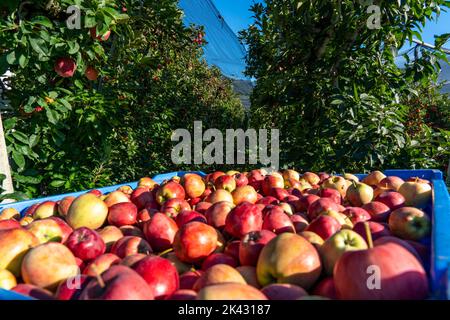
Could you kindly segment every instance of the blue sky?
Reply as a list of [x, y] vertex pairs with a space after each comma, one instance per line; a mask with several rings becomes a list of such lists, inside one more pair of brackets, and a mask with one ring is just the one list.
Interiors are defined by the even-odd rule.
[[[245, 28], [252, 23], [252, 14], [249, 10], [250, 6], [256, 1], [259, 2], [263, 2], [263, 0], [212, 0], [231, 28], [235, 33]], [[442, 12], [437, 22], [428, 22], [422, 34], [423, 41], [433, 44], [434, 42], [434, 35], [446, 33], [450, 33], [450, 12]], [[446, 47], [450, 47], [450, 43], [447, 43]]]

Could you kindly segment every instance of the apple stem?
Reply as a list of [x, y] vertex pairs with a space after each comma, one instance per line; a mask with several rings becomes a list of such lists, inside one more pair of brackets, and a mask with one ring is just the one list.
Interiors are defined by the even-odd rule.
[[99, 284], [101, 288], [105, 288], [105, 286], [106, 286], [104, 281], [98, 271], [97, 267], [94, 265], [93, 264], [92, 269]]
[[158, 254], [158, 256], [162, 256], [168, 253], [173, 251], [173, 248], [170, 248]]
[[369, 223], [366, 221], [364, 224], [367, 240], [368, 245], [369, 249], [372, 249], [373, 247], [373, 242], [371, 233]]

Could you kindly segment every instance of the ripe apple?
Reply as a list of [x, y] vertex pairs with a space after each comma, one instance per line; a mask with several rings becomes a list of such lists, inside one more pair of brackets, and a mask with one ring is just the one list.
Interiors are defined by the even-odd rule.
[[76, 70], [77, 66], [74, 60], [68, 57], [61, 57], [56, 60], [54, 67], [54, 71], [60, 76], [64, 78], [68, 78], [73, 76]]
[[52, 201], [46, 201], [42, 203], [35, 209], [35, 210], [33, 214], [33, 219], [37, 220], [38, 219], [42, 219], [57, 215], [58, 213], [58, 205], [56, 202]]
[[[320, 178], [317, 174], [310, 172], [305, 172], [302, 176], [301, 178], [307, 181], [309, 184], [314, 185], [319, 184], [320, 180]], [[297, 180], [299, 180], [298, 178]]]
[[84, 74], [88, 80], [92, 81], [96, 81], [98, 77], [99, 73], [93, 66], [88, 66], [85, 71]]
[[200, 277], [204, 272], [205, 271], [199, 270], [190, 270], [181, 274], [179, 279], [180, 283], [180, 289], [184, 289], [193, 290], [195, 283]]
[[213, 227], [201, 222], [194, 221], [183, 225], [178, 231], [175, 236], [173, 246], [175, 252], [177, 256], [181, 261], [191, 263], [200, 263], [214, 251], [217, 246], [218, 236], [217, 232]]
[[103, 195], [103, 194], [100, 190], [96, 189], [94, 189], [87, 192], [88, 193], [93, 194], [98, 197], [102, 197]]
[[380, 188], [382, 188], [389, 189], [394, 191], [398, 191], [400, 187], [404, 182], [404, 180], [396, 176], [388, 176], [384, 178], [376, 185]]
[[223, 252], [228, 255], [232, 256], [234, 258], [239, 261], [239, 256], [240, 240], [234, 240], [232, 241], [231, 241], [227, 244], [226, 245]]
[[97, 34], [97, 32], [96, 27], [92, 27], [91, 29], [90, 27], [90, 34], [93, 40], [94, 39], [95, 39], [101, 42], [107, 41], [109, 38], [111, 34], [111, 31], [109, 30], [107, 31], [102, 35]]
[[245, 202], [235, 207], [233, 210], [232, 209], [226, 218], [225, 231], [232, 236], [236, 238], [242, 238], [246, 234], [252, 231], [257, 231], [261, 230], [263, 221], [262, 216], [262, 212], [258, 206], [247, 202]]
[[40, 204], [41, 203], [36, 203], [32, 205], [27, 208], [26, 209], [24, 212], [23, 217], [28, 216], [33, 216], [34, 212], [36, 209]]
[[97, 277], [91, 280], [80, 294], [80, 300], [149, 300], [153, 300], [154, 298], [152, 291], [144, 279], [135, 271], [128, 267], [121, 265], [115, 265]]
[[410, 181], [407, 181], [400, 186], [398, 192], [404, 196], [405, 200], [405, 205], [407, 206], [419, 208], [425, 208], [430, 201], [432, 196], [432, 188], [430, 184]]
[[307, 194], [303, 196], [300, 196], [298, 201], [294, 202], [294, 205], [296, 212], [307, 212], [308, 209], [311, 204], [320, 198], [319, 196], [311, 194]]
[[5, 230], [0, 231], [0, 269], [5, 269], [10, 271], [16, 277], [20, 276], [20, 270], [23, 258], [26, 253], [32, 248], [39, 244], [38, 239], [30, 232], [26, 230], [21, 228]]
[[151, 205], [152, 202], [154, 202], [154, 198], [152, 194], [152, 193], [148, 187], [137, 187], [132, 193], [130, 197], [131, 202], [134, 203], [138, 210], [142, 210], [144, 208]]
[[391, 210], [387, 205], [382, 202], [376, 201], [374, 201], [369, 203], [362, 206], [362, 209], [366, 210], [369, 214], [371, 217], [371, 221], [383, 222], [387, 221], [389, 216], [391, 212]]
[[62, 281], [58, 287], [57, 291], [56, 291], [55, 295], [58, 300], [78, 300], [82, 290], [86, 287], [88, 283], [92, 278], [86, 275], [80, 275], [74, 278], [70, 278], [65, 281]]
[[307, 210], [309, 220], [313, 220], [323, 213], [330, 210], [338, 212], [339, 212], [340, 206], [330, 198], [321, 198], [311, 203]]
[[346, 179], [340, 176], [332, 176], [324, 181], [321, 185], [322, 188], [329, 188], [338, 190], [343, 198], [346, 196], [346, 192], [349, 185], [348, 184]]
[[74, 256], [79, 258], [84, 261], [91, 260], [105, 253], [106, 247], [105, 243], [99, 233], [95, 231], [85, 227], [81, 227], [73, 231], [71, 235], [68, 238], [65, 244], [72, 252]]
[[311, 293], [314, 295], [319, 296], [325, 297], [333, 300], [337, 299], [336, 291], [334, 283], [333, 277], [326, 277], [321, 280], [314, 288]]
[[82, 273], [89, 276], [96, 276], [97, 274], [101, 274], [105, 271], [107, 270], [113, 265], [120, 264], [121, 260], [117, 255], [110, 253], [106, 253], [104, 254], [99, 256], [91, 262], [84, 268]]
[[74, 229], [82, 227], [86, 227], [94, 230], [99, 228], [103, 225], [106, 220], [108, 213], [108, 208], [106, 204], [99, 198], [92, 194], [87, 193], [78, 197], [73, 201], [66, 218], [67, 223]]
[[249, 185], [244, 185], [246, 186], [241, 186], [236, 188], [232, 193], [232, 202], [236, 205], [238, 205], [244, 202], [255, 203], [256, 203], [258, 199], [256, 190], [251, 186]]
[[334, 280], [338, 298], [354, 300], [358, 299], [369, 300], [406, 300], [425, 299], [428, 295], [428, 281], [426, 273], [421, 264], [407, 249], [396, 243], [391, 242], [366, 250], [351, 251], [344, 253], [337, 262], [334, 271]]
[[267, 243], [262, 250], [258, 259], [257, 266], [256, 265], [258, 281], [263, 287], [269, 284], [277, 282], [280, 283], [288, 283], [297, 285], [307, 290], [316, 282], [320, 275], [322, 268], [319, 255], [314, 246], [301, 236], [291, 233], [284, 233], [278, 235]]
[[370, 186], [377, 186], [380, 182], [382, 180], [387, 177], [381, 172], [379, 171], [374, 171], [370, 173], [364, 178], [360, 181]]
[[44, 219], [40, 220], [36, 220], [31, 223], [24, 228], [32, 233], [38, 240], [40, 244], [48, 242], [62, 242], [63, 237], [63, 233], [60, 227], [56, 221], [48, 219]]
[[233, 192], [236, 188], [236, 183], [235, 178], [229, 175], [223, 175], [221, 176], [220, 176], [215, 180], [214, 185], [216, 189], [223, 189], [229, 192]]
[[179, 277], [176, 269], [169, 260], [156, 256], [148, 256], [135, 264], [133, 268], [148, 284], [155, 299], [163, 299], [172, 294], [179, 289]]
[[405, 201], [406, 201], [404, 197], [401, 193], [393, 191], [387, 191], [382, 193], [375, 198], [375, 201], [384, 203], [386, 205], [392, 210], [395, 210], [405, 205]]
[[169, 216], [170, 217], [174, 218], [181, 212], [185, 210], [192, 210], [191, 206], [189, 204], [186, 200], [177, 198], [173, 198], [166, 201], [164, 203], [161, 207], [161, 212]]
[[356, 176], [352, 174], [346, 173], [342, 175], [344, 176], [343, 177], [347, 180], [357, 182], [359, 182], [359, 178]]
[[121, 258], [125, 257], [132, 254], [141, 253], [148, 254], [152, 252], [152, 248], [148, 242], [140, 237], [134, 236], [125, 236], [119, 240], [111, 247], [111, 252]]
[[191, 300], [196, 300], [197, 296], [197, 292], [196, 292], [193, 290], [183, 289], [179, 289], [165, 299], [168, 300], [180, 300], [184, 301]]
[[52, 292], [42, 288], [40, 288], [34, 285], [28, 284], [19, 283], [18, 285], [11, 289], [11, 291], [39, 300], [53, 300], [55, 299]]
[[8, 219], [10, 220], [0, 220], [0, 231], [5, 230], [15, 229], [23, 227], [19, 221], [12, 219]]
[[284, 188], [284, 182], [283, 178], [278, 175], [271, 174], [265, 176], [264, 179], [261, 184], [262, 194], [266, 196], [270, 195], [270, 193], [271, 189], [276, 187], [280, 188]]
[[202, 214], [205, 214], [208, 209], [214, 204], [211, 203], [202, 201], [195, 205], [195, 211], [196, 211]]
[[270, 194], [269, 195], [274, 197], [280, 201], [284, 200], [284, 199], [290, 195], [288, 191], [286, 189], [282, 188], [275, 187], [270, 190]]
[[[375, 222], [373, 221], [367, 221], [373, 240], [375, 240], [381, 237], [392, 235], [387, 224]], [[353, 231], [354, 231], [363, 237], [365, 241], [368, 241], [366, 234], [364, 223], [366, 222], [359, 222], [354, 225]]]
[[247, 176], [248, 180], [248, 184], [252, 186], [255, 190], [260, 191], [262, 183], [263, 179], [264, 181], [264, 176], [260, 170], [253, 170], [249, 172]]
[[52, 291], [56, 290], [60, 282], [79, 274], [79, 270], [74, 256], [70, 250], [65, 246], [59, 243], [49, 242], [37, 246], [31, 249], [24, 257], [21, 268], [21, 274], [25, 283], [34, 285]]
[[121, 230], [115, 226], [107, 226], [97, 231], [102, 238], [106, 246], [106, 252], [109, 252], [113, 244], [124, 236]]
[[4, 208], [0, 213], [0, 221], [5, 220], [11, 220], [9, 219], [19, 220], [21, 217], [20, 212], [18, 211], [14, 208]]
[[352, 182], [352, 183], [348, 188], [346, 193], [346, 197], [349, 202], [354, 206], [359, 207], [363, 205], [371, 202], [373, 198], [373, 188], [370, 186], [366, 184], [357, 182]]
[[226, 175], [226, 173], [221, 171], [218, 171], [211, 173], [206, 176], [205, 179], [206, 183], [214, 185], [216, 179], [221, 176], [224, 175]]
[[297, 233], [299, 233], [305, 230], [309, 223], [305, 216], [304, 216], [300, 214], [294, 214], [290, 216], [290, 218], [294, 226], [296, 234]]
[[187, 211], [183, 211], [179, 214], [177, 216], [175, 219], [176, 223], [179, 227], [183, 226], [183, 225], [193, 221], [199, 221], [197, 222], [207, 223], [206, 217], [203, 215], [195, 211], [189, 210], [185, 210]]
[[134, 225], [137, 221], [137, 215], [138, 211], [137, 206], [130, 202], [122, 202], [124, 203], [119, 203], [112, 205], [109, 209], [108, 220], [109, 224], [119, 227], [126, 225]]
[[389, 227], [392, 233], [397, 236], [403, 239], [416, 241], [421, 239], [430, 234], [431, 228], [430, 218], [421, 210], [413, 207], [404, 207], [393, 211], [389, 218]]
[[201, 196], [205, 190], [206, 187], [202, 177], [197, 174], [191, 173], [186, 173], [181, 179], [181, 184], [184, 188], [186, 192], [187, 197], [190, 198], [196, 198]]
[[194, 290], [198, 291], [207, 286], [222, 283], [235, 283], [246, 284], [246, 281], [236, 269], [226, 264], [216, 264], [207, 269], [199, 278], [194, 285]]
[[169, 182], [162, 184], [158, 190], [156, 194], [156, 199], [157, 203], [161, 205], [166, 201], [169, 199], [177, 198], [181, 199], [185, 199], [185, 191], [181, 184], [178, 183], [174, 181], [169, 181]]
[[295, 233], [295, 228], [290, 218], [280, 207], [274, 206], [267, 206], [263, 211], [264, 216], [263, 221], [262, 229], [266, 230], [270, 230], [276, 234], [287, 232], [291, 232]]
[[243, 186], [248, 185], [249, 181], [246, 175], [242, 173], [238, 173], [234, 175], [233, 176], [236, 182], [236, 187], [239, 187]]
[[296, 171], [291, 169], [287, 169], [282, 172], [282, 176], [284, 180], [294, 179], [295, 180], [299, 180], [300, 178], [300, 174]]
[[58, 206], [57, 209], [60, 216], [65, 217], [67, 216], [70, 206], [75, 199], [75, 197], [73, 196], [69, 196], [65, 197], [58, 202]]
[[324, 270], [327, 275], [333, 275], [333, 270], [335, 265], [338, 260], [345, 252], [355, 250], [364, 250], [368, 248], [366, 241], [357, 233], [351, 230], [345, 229], [337, 232], [332, 236], [326, 240], [320, 248], [320, 253], [322, 260]]
[[246, 284], [232, 283], [221, 283], [218, 284], [207, 286], [200, 290], [197, 297], [198, 300], [267, 300], [267, 297], [257, 289], [251, 286]]
[[148, 255], [140, 253], [136, 253], [138, 254], [134, 254], [127, 256], [123, 259], [120, 262], [121, 265], [124, 265], [128, 267], [133, 268], [134, 265], [141, 260], [147, 257], [148, 257]]
[[[114, 191], [104, 196], [104, 201], [107, 206], [110, 207], [118, 203], [131, 202], [130, 197], [121, 191], [117, 190]], [[139, 189], [138, 187], [136, 190]]]
[[210, 195], [206, 197], [205, 201], [210, 203], [212, 204], [223, 201], [226, 201], [230, 203], [233, 203], [233, 197], [230, 192], [227, 191], [223, 189], [219, 189], [214, 191], [213, 191]]
[[303, 231], [298, 234], [303, 237], [309, 242], [314, 245], [317, 249], [320, 248], [321, 245], [323, 245], [324, 241], [319, 235], [314, 232], [310, 231]]
[[351, 229], [353, 228], [353, 224], [350, 219], [345, 215], [343, 213], [334, 211], [333, 210], [329, 210], [324, 212], [323, 211], [322, 215], [329, 216], [335, 218], [339, 223], [343, 229]]
[[324, 198], [328, 198], [332, 199], [335, 203], [340, 204], [342, 203], [342, 198], [341, 194], [338, 190], [330, 188], [322, 188], [324, 189], [320, 189], [319, 194], [320, 197]]
[[155, 213], [144, 225], [143, 230], [145, 237], [152, 248], [157, 252], [161, 252], [171, 248], [173, 243], [176, 232], [178, 231], [178, 227], [174, 220], [162, 213]]
[[17, 285], [17, 282], [15, 276], [8, 270], [4, 269], [0, 269], [0, 289], [10, 290]]
[[226, 217], [227, 217], [229, 213], [233, 208], [235, 206], [231, 203], [224, 201], [220, 202], [218, 202], [212, 205], [211, 207], [206, 210], [205, 215], [208, 224], [218, 229], [223, 229], [225, 226]]
[[334, 234], [341, 229], [341, 224], [334, 218], [330, 216], [325, 215], [321, 215], [312, 221], [311, 222], [305, 230], [306, 231], [310, 231], [315, 233], [320, 236], [323, 240], [326, 240]]
[[260, 253], [264, 246], [272, 239], [277, 235], [273, 232], [268, 230], [263, 230], [259, 231], [253, 231], [248, 233], [244, 236], [240, 242], [239, 247], [239, 260], [241, 265], [245, 265], [256, 266]]
[[230, 266], [234, 268], [238, 266], [237, 260], [231, 256], [223, 253], [213, 253], [204, 260], [201, 267], [204, 271], [215, 265], [220, 264], [225, 264]]
[[130, 196], [131, 196], [131, 195], [133, 191], [132, 187], [128, 185], [124, 185], [119, 187], [118, 186], [117, 191], [120, 191], [124, 193], [125, 195]]
[[347, 207], [342, 213], [350, 219], [353, 224], [355, 224], [361, 221], [367, 221], [371, 219], [371, 216], [365, 209], [357, 207]]
[[261, 289], [261, 292], [270, 300], [296, 300], [304, 296], [307, 296], [308, 294], [304, 289], [299, 286], [293, 284], [283, 283], [276, 283], [274, 284], [270, 284]]
[[372, 245], [377, 246], [392, 242], [398, 244], [402, 246], [410, 252], [419, 261], [423, 264], [423, 261], [421, 257], [414, 247], [404, 240], [401, 239], [395, 236], [383, 236], [374, 241]]

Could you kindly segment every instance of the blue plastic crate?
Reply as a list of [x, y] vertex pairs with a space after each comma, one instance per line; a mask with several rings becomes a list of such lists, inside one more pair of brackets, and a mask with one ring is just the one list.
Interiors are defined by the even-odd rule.
[[[450, 299], [450, 197], [444, 181], [442, 172], [438, 170], [430, 170], [386, 170], [384, 173], [389, 176], [398, 176], [403, 179], [407, 179], [411, 177], [418, 177], [429, 180], [433, 183], [433, 191], [432, 204], [425, 209], [432, 219], [431, 250], [431, 263], [429, 270], [432, 298], [437, 299]], [[87, 191], [78, 192], [59, 195], [14, 203], [4, 205], [0, 205], [0, 211], [5, 208], [12, 207], [22, 212], [28, 207], [36, 203], [44, 201], [56, 201], [68, 196], [79, 196]], [[6, 290], [0, 289], [0, 300], [26, 300], [31, 298]], [[187, 172], [179, 171], [154, 176], [153, 178], [158, 184], [175, 176], [182, 176]], [[135, 189], [137, 182], [132, 182], [103, 188], [97, 188], [104, 193], [112, 192], [121, 186], [128, 185]], [[358, 178], [363, 178], [365, 174], [357, 174]], [[203, 172], [198, 171], [194, 172], [204, 176]]]

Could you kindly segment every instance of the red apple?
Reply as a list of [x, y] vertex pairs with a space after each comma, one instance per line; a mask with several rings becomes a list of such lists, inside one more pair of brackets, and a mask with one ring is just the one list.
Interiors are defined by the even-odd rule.
[[[382, 223], [378, 223], [373, 221], [367, 221], [373, 240], [375, 240], [381, 237], [391, 235], [391, 233], [387, 225]], [[357, 222], [354, 227], [353, 230], [363, 237], [367, 242], [367, 238], [364, 223], [366, 222]]]
[[125, 257], [125, 258], [121, 260], [120, 264], [132, 268], [136, 263], [145, 258], [149, 256], [148, 255], [140, 253], [136, 253], [138, 254], [133, 254]]
[[431, 224], [430, 219], [423, 211], [413, 207], [404, 207], [393, 211], [389, 217], [389, 228], [392, 233], [397, 236], [403, 239], [416, 241], [421, 239], [429, 235], [431, 231]]
[[320, 197], [324, 198], [328, 198], [332, 199], [335, 203], [340, 204], [342, 203], [342, 199], [341, 194], [338, 190], [330, 188], [323, 188], [325, 189], [320, 189], [319, 193]]
[[130, 197], [131, 202], [136, 206], [138, 210], [141, 210], [152, 203], [154, 200], [153, 196], [150, 190], [146, 187], [137, 187], [132, 193]]
[[236, 267], [236, 270], [240, 273], [247, 283], [249, 285], [253, 286], [253, 287], [258, 289], [261, 287], [257, 280], [256, 267], [252, 266], [246, 266], [248, 265], [244, 266], [240, 266]]
[[370, 173], [364, 178], [360, 181], [371, 186], [376, 186], [386, 177], [382, 172], [378, 171], [374, 171]]
[[80, 295], [80, 300], [149, 300], [153, 300], [154, 298], [151, 288], [147, 284], [145, 280], [135, 271], [128, 267], [121, 265], [115, 265], [97, 277], [102, 278], [100, 283], [98, 278], [91, 279]]
[[138, 211], [137, 206], [130, 202], [125, 202], [123, 203], [118, 203], [113, 205], [109, 207], [108, 222], [112, 225], [119, 227], [126, 225], [134, 225], [137, 221], [137, 215]]
[[207, 223], [206, 217], [203, 215], [195, 211], [189, 210], [185, 210], [187, 211], [183, 211], [179, 214], [176, 216], [175, 220], [178, 226], [179, 227], [183, 226], [183, 225], [193, 221], [199, 221], [197, 222]]
[[233, 197], [231, 193], [223, 189], [220, 189], [213, 191], [210, 195], [206, 197], [205, 201], [210, 203], [212, 204], [223, 201], [226, 201], [230, 203], [233, 203]]
[[394, 236], [383, 236], [374, 241], [373, 244], [375, 246], [379, 246], [388, 243], [394, 243], [398, 244], [402, 246], [406, 249], [413, 255], [423, 264], [423, 260], [414, 247], [407, 242], [406, 241]]
[[61, 57], [56, 60], [54, 67], [54, 71], [60, 76], [64, 78], [68, 78], [73, 76], [76, 70], [77, 66], [74, 60], [68, 57]]
[[236, 188], [236, 183], [235, 178], [229, 175], [223, 175], [221, 176], [220, 176], [215, 180], [214, 185], [216, 189], [223, 189], [229, 192], [233, 192]]
[[88, 283], [92, 278], [86, 275], [80, 275], [73, 278], [68, 279], [65, 281], [61, 282], [57, 290], [55, 295], [58, 300], [78, 300], [81, 293]]
[[67, 216], [70, 206], [75, 199], [76, 198], [72, 196], [68, 196], [66, 197], [65, 197], [61, 200], [58, 203], [58, 213], [63, 217]]
[[260, 204], [267, 205], [272, 204], [270, 205], [275, 205], [279, 203], [279, 200], [272, 196], [266, 196], [268, 197], [264, 197], [257, 201], [256, 204]]
[[233, 240], [235, 241], [230, 241], [225, 247], [223, 252], [228, 255], [233, 257], [234, 258], [239, 261], [239, 250], [241, 241], [239, 240]]
[[338, 190], [343, 198], [346, 196], [346, 192], [349, 185], [348, 181], [344, 178], [340, 176], [331, 176], [331, 177], [322, 182], [321, 187], [324, 188], [330, 188]]
[[428, 295], [428, 281], [426, 273], [421, 264], [409, 251], [399, 244], [390, 242], [367, 250], [363, 250], [346, 252], [338, 261], [334, 270], [334, 280], [338, 298], [355, 300], [360, 299], [367, 300], [371, 299], [380, 300], [406, 300], [425, 299]]
[[222, 202], [218, 202], [214, 204], [209, 208], [207, 210], [205, 214], [206, 219], [208, 224], [218, 229], [223, 229], [225, 226], [226, 217], [228, 216], [229, 212], [233, 209], [234, 205], [228, 202], [224, 201]]
[[371, 216], [365, 209], [357, 207], [347, 207], [342, 213], [350, 219], [353, 224], [355, 224], [358, 222], [363, 221], [367, 221], [371, 219]]
[[117, 241], [111, 248], [111, 252], [121, 258], [125, 257], [132, 254], [141, 253], [148, 254], [152, 252], [152, 249], [149, 243], [145, 240], [139, 237], [133, 236], [125, 236]]
[[184, 301], [191, 300], [196, 300], [197, 296], [197, 292], [193, 290], [183, 289], [179, 289], [165, 299], [168, 300], [180, 300]]
[[204, 260], [202, 264], [202, 270], [206, 270], [214, 265], [221, 264], [225, 264], [235, 268], [238, 264], [236, 260], [236, 259], [229, 255], [222, 253], [213, 253]]
[[145, 223], [143, 229], [145, 236], [150, 245], [155, 251], [160, 252], [164, 251], [172, 247], [175, 235], [178, 230], [178, 227], [174, 220], [164, 214], [160, 213], [155, 213], [150, 220]]
[[244, 185], [246, 186], [241, 186], [236, 188], [232, 193], [232, 197], [233, 201], [232, 202], [236, 205], [238, 205], [244, 202], [255, 203], [258, 201], [258, 195], [256, 191], [253, 187], [249, 185]]
[[405, 205], [405, 199], [403, 195], [401, 193], [393, 191], [386, 191], [378, 195], [375, 199], [375, 201], [381, 202], [388, 206], [391, 210], [395, 210]]
[[331, 210], [334, 211], [339, 212], [339, 205], [330, 198], [321, 198], [311, 203], [307, 210], [309, 220], [313, 220], [316, 218], [324, 212]]
[[72, 252], [74, 255], [84, 261], [94, 259], [99, 256], [106, 252], [106, 246], [101, 236], [96, 231], [83, 227], [74, 230], [67, 240], [65, 244]]
[[163, 299], [172, 294], [179, 289], [179, 277], [176, 269], [169, 260], [156, 256], [150, 256], [141, 260], [134, 265], [133, 268], [148, 284], [155, 299]]
[[280, 207], [274, 206], [267, 206], [263, 211], [264, 216], [263, 221], [262, 229], [266, 230], [270, 230], [276, 234], [287, 232], [295, 232], [295, 228], [290, 218]]
[[314, 246], [301, 236], [291, 233], [285, 233], [278, 235], [267, 243], [262, 250], [259, 256], [257, 264], [257, 271], [258, 281], [263, 287], [274, 282], [283, 283], [288, 283], [297, 285], [307, 290], [316, 282], [320, 275], [322, 269], [319, 255]]
[[391, 209], [385, 204], [381, 202], [375, 201], [369, 203], [362, 206], [362, 209], [366, 210], [370, 215], [372, 221], [383, 222], [387, 221], [388, 218], [391, 212]]
[[97, 70], [92, 66], [88, 66], [86, 69], [84, 74], [88, 80], [95, 81], [97, 80], [99, 74]]
[[330, 237], [342, 228], [339, 222], [334, 218], [330, 216], [324, 215], [318, 217], [312, 221], [311, 222], [305, 230], [313, 232], [317, 234], [324, 240], [328, 239]]
[[86, 193], [92, 194], [98, 197], [101, 197], [103, 194], [100, 190], [96, 189], [94, 189], [89, 191]]
[[120, 264], [121, 260], [117, 255], [110, 253], [106, 253], [104, 254], [99, 256], [91, 262], [84, 268], [82, 273], [89, 276], [95, 276], [102, 273], [107, 270], [113, 265]]
[[276, 187], [271, 189], [270, 188], [270, 193], [269, 195], [274, 197], [278, 200], [281, 201], [283, 200], [290, 195], [288, 191], [287, 190], [283, 188]]
[[204, 192], [206, 187], [204, 182], [201, 176], [198, 175], [193, 173], [186, 173], [181, 179], [181, 183], [185, 190], [188, 198], [196, 198], [201, 196]]
[[180, 283], [180, 289], [184, 289], [193, 290], [195, 283], [200, 277], [204, 272], [201, 270], [190, 270], [181, 274], [179, 279]]
[[217, 248], [218, 236], [217, 232], [213, 227], [201, 222], [193, 221], [182, 226], [178, 231], [175, 236], [173, 247], [177, 256], [181, 261], [191, 263], [197, 263], [201, 262], [213, 252]]
[[389, 190], [397, 191], [404, 182], [404, 180], [396, 176], [388, 176], [379, 181], [380, 182], [376, 185], [380, 188], [391, 189]]
[[150, 190], [154, 189], [158, 184], [151, 178], [149, 177], [143, 177], [139, 179], [138, 183], [138, 187], [146, 187]]
[[177, 198], [173, 198], [175, 199], [170, 199], [164, 202], [164, 203], [161, 207], [160, 213], [161, 212], [171, 217], [174, 218], [181, 212], [185, 210], [192, 210], [191, 206], [190, 205], [186, 200]]
[[305, 180], [312, 185], [315, 185], [320, 183], [321, 179], [317, 174], [310, 172], [304, 172], [306, 173], [302, 174], [301, 178]]
[[245, 265], [256, 266], [260, 253], [264, 246], [272, 239], [277, 235], [271, 231], [267, 230], [262, 230], [260, 231], [253, 231], [248, 233], [244, 236], [240, 242], [239, 249], [239, 260], [241, 265]]
[[206, 211], [214, 204], [207, 202], [202, 202], [204, 201], [197, 203], [195, 207], [195, 211], [196, 211], [202, 214], [206, 214]]
[[304, 231], [309, 224], [308, 220], [303, 215], [299, 214], [294, 214], [290, 216], [290, 218], [294, 226], [296, 234], [301, 232]]
[[23, 215], [24, 217], [29, 216], [33, 216], [34, 212], [36, 209], [40, 204], [41, 203], [36, 203], [30, 206], [25, 210]]
[[260, 191], [262, 182], [264, 180], [264, 176], [261, 172], [260, 170], [251, 170], [247, 177], [248, 179], [248, 185], [251, 185], [255, 190]]
[[299, 200], [295, 202], [294, 203], [294, 207], [297, 213], [298, 212], [307, 212], [308, 209], [311, 204], [320, 198], [319, 196], [311, 194], [307, 194], [305, 195], [299, 196]]
[[262, 220], [262, 213], [260, 209], [255, 205], [247, 202], [245, 202], [233, 208], [226, 218], [225, 231], [234, 237], [239, 238], [239, 239], [249, 232], [253, 231], [257, 231], [261, 230], [263, 221]]
[[12, 219], [8, 219], [10, 220], [0, 220], [0, 231], [5, 230], [15, 229], [20, 228], [22, 227], [19, 221]]
[[224, 264], [216, 264], [206, 270], [199, 278], [194, 285], [194, 290], [198, 291], [207, 286], [222, 283], [235, 283], [246, 284], [245, 280], [236, 269], [228, 265]]
[[284, 182], [283, 178], [277, 175], [272, 174], [264, 177], [264, 179], [261, 184], [262, 194], [266, 196], [270, 195], [270, 193], [271, 189], [276, 187], [280, 188], [284, 188]]
[[216, 179], [221, 176], [226, 175], [224, 172], [220, 171], [216, 171], [216, 172], [211, 173], [206, 176], [205, 179], [206, 183], [208, 183], [214, 185]]
[[185, 199], [185, 191], [183, 187], [178, 183], [174, 181], [169, 181], [169, 182], [162, 184], [158, 190], [156, 195], [156, 199], [157, 203], [161, 205], [166, 201], [169, 199], [177, 198], [181, 199]]
[[25, 284], [21, 283], [19, 284], [10, 290], [12, 291], [29, 297], [39, 300], [55, 300], [54, 296], [53, 295], [50, 291], [31, 284]]
[[283, 283], [278, 283], [276, 284], [271, 284], [261, 289], [261, 292], [270, 300], [296, 300], [304, 296], [307, 296], [308, 294], [304, 289], [299, 286], [291, 284]]
[[333, 277], [327, 277], [319, 281], [319, 282], [314, 288], [312, 291], [313, 295], [325, 297], [333, 300], [337, 299], [336, 291], [334, 283]]
[[246, 175], [242, 173], [238, 173], [233, 176], [236, 182], [236, 187], [239, 187], [247, 185], [249, 182], [249, 181]]

